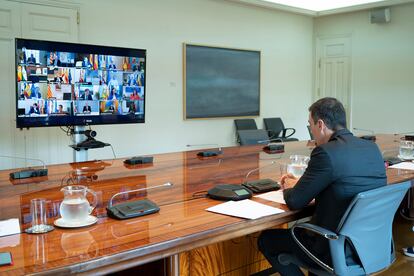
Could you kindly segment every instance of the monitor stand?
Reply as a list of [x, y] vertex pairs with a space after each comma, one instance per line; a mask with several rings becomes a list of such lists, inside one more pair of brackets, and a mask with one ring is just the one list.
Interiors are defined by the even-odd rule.
[[[85, 126], [74, 126], [74, 130], [72, 135], [72, 139], [75, 146], [76, 145], [86, 140], [88, 138], [83, 134], [85, 131]], [[81, 162], [88, 161], [88, 153], [87, 149], [73, 149], [73, 158], [74, 162]]]

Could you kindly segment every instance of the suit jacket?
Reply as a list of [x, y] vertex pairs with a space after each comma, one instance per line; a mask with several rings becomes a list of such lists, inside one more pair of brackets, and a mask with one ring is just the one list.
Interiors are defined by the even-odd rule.
[[[312, 219], [312, 223], [335, 232], [338, 225], [343, 215], [354, 196], [360, 192], [387, 185], [387, 181], [384, 162], [381, 154], [377, 146], [374, 142], [365, 140], [354, 136], [347, 128], [334, 132], [328, 143], [318, 146], [312, 151], [310, 160], [306, 171], [293, 188], [284, 190], [284, 197], [287, 204], [290, 209], [299, 209], [305, 207], [315, 198], [315, 211]], [[312, 248], [316, 254], [325, 261], [330, 262], [329, 253], [329, 247], [327, 242], [324, 238], [314, 237], [306, 233], [302, 233], [302, 237], [305, 243]]]
[[91, 106], [84, 106], [83, 108], [83, 112], [91, 112]]

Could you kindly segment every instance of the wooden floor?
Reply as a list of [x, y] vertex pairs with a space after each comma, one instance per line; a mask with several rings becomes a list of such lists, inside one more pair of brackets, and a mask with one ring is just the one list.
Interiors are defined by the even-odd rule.
[[[393, 231], [393, 235], [395, 243], [396, 255], [396, 260], [392, 266], [388, 269], [380, 273], [375, 274], [375, 276], [414, 276], [414, 258], [407, 257], [403, 254], [402, 249], [403, 247], [414, 246], [414, 233], [413, 231], [414, 221], [410, 221], [402, 218], [399, 214], [397, 214], [394, 221]], [[280, 275], [279, 272], [271, 275], [274, 276]]]
[[414, 221], [410, 221], [402, 218], [401, 216], [397, 214], [394, 223], [394, 229], [393, 234], [395, 243], [396, 253], [397, 258], [394, 264], [387, 270], [382, 273], [376, 274], [382, 276], [410, 276], [414, 275], [414, 258], [406, 257], [402, 252], [402, 247], [414, 246], [414, 233], [412, 229], [414, 225]]

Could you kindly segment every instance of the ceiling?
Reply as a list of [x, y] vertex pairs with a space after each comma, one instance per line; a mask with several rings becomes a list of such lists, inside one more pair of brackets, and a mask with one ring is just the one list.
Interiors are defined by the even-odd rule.
[[[296, 13], [317, 17], [319, 16], [342, 13], [370, 9], [383, 7], [387, 7], [395, 5], [410, 3], [414, 2], [414, 0], [367, 0], [363, 1], [355, 0], [317, 0], [302, 0], [304, 1], [296, 0], [226, 0], [228, 1], [237, 2], [249, 5], [257, 6]], [[315, 4], [317, 5], [310, 5]]]

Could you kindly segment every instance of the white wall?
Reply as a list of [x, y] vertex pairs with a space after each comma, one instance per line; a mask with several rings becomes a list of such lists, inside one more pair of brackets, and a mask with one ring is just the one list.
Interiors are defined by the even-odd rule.
[[282, 116], [288, 126], [298, 128], [298, 138], [306, 138], [306, 107], [310, 104], [312, 48], [312, 18], [240, 5], [223, 1], [190, 0], [168, 1], [121, 1], [122, 5], [107, 1], [83, 1], [81, 8], [80, 42], [85, 43], [143, 48], [148, 49], [146, 123], [137, 125], [99, 126], [99, 137], [114, 145], [118, 154], [124, 156], [140, 153], [153, 153], [185, 150], [185, 144], [208, 143], [216, 143], [227, 146], [235, 145], [235, 137], [233, 119], [183, 120], [182, 42], [201, 44], [260, 50], [262, 55], [261, 82], [261, 117], [256, 119], [258, 125], [262, 127], [262, 117]]
[[373, 24], [369, 23], [368, 11], [363, 11], [316, 18], [314, 22], [314, 36], [331, 36], [347, 34], [351, 34], [352, 40], [352, 82], [351, 87], [352, 91], [353, 127], [370, 129], [380, 133], [390, 133], [414, 131], [413, 117], [414, 111], [414, 4], [408, 4], [391, 7], [391, 22], [386, 24]]
[[[82, 43], [147, 49], [147, 67], [146, 124], [94, 126], [98, 133], [98, 139], [112, 144], [119, 157], [186, 150], [185, 145], [199, 143], [217, 143], [224, 146], [235, 145], [235, 133], [232, 119], [219, 119], [183, 121], [182, 42], [219, 46], [261, 50], [261, 116], [256, 118], [259, 128], [263, 125], [262, 118], [274, 116], [282, 117], [286, 126], [297, 128], [297, 138], [307, 139], [307, 107], [311, 104], [312, 71], [313, 20], [309, 17], [217, 0], [159, 0], [155, 1], [133, 0], [112, 1], [108, 0], [82, 0], [80, 4], [79, 42]], [[29, 141], [40, 132], [49, 131], [49, 139], [37, 139], [35, 144], [29, 143], [29, 147], [36, 147], [27, 156], [45, 159], [49, 163], [72, 162], [72, 154], [68, 146], [70, 140], [56, 128], [49, 130], [41, 129], [25, 131]], [[6, 154], [16, 154], [22, 157], [23, 133], [9, 127], [14, 126], [14, 122], [8, 125], [9, 131], [15, 133], [14, 138], [2, 139], [0, 154], [5, 154], [4, 147], [10, 147]], [[109, 148], [88, 151], [90, 159], [99, 158], [111, 158], [112, 154]], [[12, 78], [8, 90], [0, 92], [9, 100], [14, 96], [14, 79]], [[0, 131], [0, 137], [8, 134]], [[0, 116], [6, 111], [0, 109]], [[19, 143], [9, 141], [19, 139]]]

